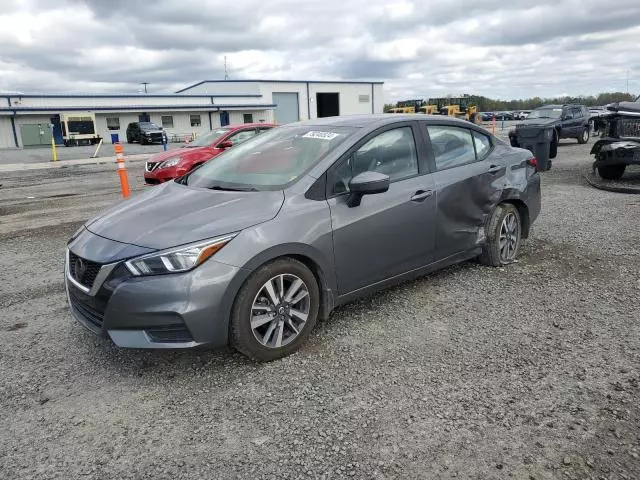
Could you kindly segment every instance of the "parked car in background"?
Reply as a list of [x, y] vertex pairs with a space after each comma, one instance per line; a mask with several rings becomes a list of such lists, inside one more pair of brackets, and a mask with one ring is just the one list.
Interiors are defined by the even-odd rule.
[[218, 128], [206, 133], [180, 148], [170, 150], [156, 154], [149, 158], [145, 165], [144, 179], [146, 184], [155, 185], [181, 176], [196, 167], [214, 158], [224, 151], [276, 126], [272, 124], [262, 123], [251, 123]]
[[495, 115], [493, 112], [483, 112], [482, 111], [481, 116], [482, 121], [490, 121], [494, 119]]
[[127, 126], [126, 133], [126, 137], [127, 143], [139, 143], [142, 145], [156, 143], [167, 143], [167, 135], [163, 128], [158, 126], [154, 123], [150, 122], [132, 122]]
[[526, 119], [530, 112], [529, 110], [524, 110], [522, 111], [514, 112], [513, 115], [513, 119], [516, 120], [522, 120]]
[[298, 350], [321, 317], [326, 319], [336, 306], [389, 286], [476, 256], [485, 265], [502, 266], [512, 263], [541, 208], [540, 178], [530, 151], [514, 149], [475, 124], [454, 118], [397, 114], [333, 117], [288, 124], [265, 132], [174, 181], [158, 186], [115, 206], [86, 223], [70, 239], [66, 253], [65, 280], [71, 312], [76, 319], [93, 332], [109, 336], [118, 346], [140, 348], [188, 348], [204, 344], [218, 348], [230, 344], [253, 359], [267, 362]]
[[496, 112], [495, 114], [496, 120], [500, 121], [504, 120], [506, 121], [513, 120], [514, 118], [513, 112], [503, 111], [501, 112]]
[[[524, 125], [539, 125], [550, 126], [554, 128], [554, 135], [551, 146], [550, 158], [555, 158], [557, 153], [557, 146], [560, 139], [571, 138], [577, 139], [578, 143], [583, 144], [588, 142], [590, 134], [590, 115], [588, 109], [583, 105], [571, 104], [573, 105], [548, 105], [532, 110], [525, 120], [520, 123]], [[516, 130], [514, 127], [508, 134], [511, 145], [517, 147], [518, 143], [516, 136]]]

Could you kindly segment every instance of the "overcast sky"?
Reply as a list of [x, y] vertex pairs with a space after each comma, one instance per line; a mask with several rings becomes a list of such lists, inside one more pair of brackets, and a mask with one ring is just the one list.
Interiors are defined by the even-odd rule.
[[149, 82], [149, 92], [170, 92], [203, 79], [224, 79], [224, 55], [229, 63], [230, 78], [239, 79], [384, 80], [387, 100], [469, 93], [504, 99], [538, 96], [574, 95], [626, 90], [627, 74], [631, 93], [640, 93], [640, 0], [399, 0], [212, 0], [0, 0], [0, 90], [30, 92], [139, 92], [141, 82]]

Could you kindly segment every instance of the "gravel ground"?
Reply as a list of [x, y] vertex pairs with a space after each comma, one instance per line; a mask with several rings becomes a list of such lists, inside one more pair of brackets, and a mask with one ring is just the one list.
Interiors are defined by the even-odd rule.
[[[118, 198], [117, 178], [112, 168], [97, 166], [8, 174], [0, 191], [0, 411], [4, 428], [0, 433], [0, 470], [2, 479], [76, 479], [307, 478], [640, 479], [640, 327], [638, 321], [640, 277], [640, 198], [593, 189], [580, 172], [590, 162], [589, 147], [563, 142], [552, 170], [543, 175], [543, 210], [517, 264], [495, 270], [469, 262], [342, 307], [318, 327], [300, 353], [270, 364], [254, 364], [234, 352], [120, 350], [85, 331], [68, 316], [63, 290], [62, 259], [65, 239], [88, 217]], [[141, 184], [141, 165], [129, 171], [137, 186]]]

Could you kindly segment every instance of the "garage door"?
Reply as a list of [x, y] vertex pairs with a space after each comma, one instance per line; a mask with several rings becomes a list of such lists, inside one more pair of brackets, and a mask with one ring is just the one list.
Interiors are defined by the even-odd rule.
[[299, 121], [299, 110], [298, 93], [286, 93], [278, 92], [280, 93], [273, 92], [273, 103], [277, 105], [274, 113], [275, 121], [279, 124], [284, 124]]

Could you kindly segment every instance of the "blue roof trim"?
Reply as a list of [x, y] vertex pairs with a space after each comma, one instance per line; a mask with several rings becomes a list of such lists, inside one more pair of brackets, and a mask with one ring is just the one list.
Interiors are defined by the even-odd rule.
[[131, 110], [145, 112], [143, 111], [159, 110], [166, 111], [173, 110], [188, 111], [192, 109], [218, 111], [222, 109], [236, 108], [253, 109], [271, 109], [276, 108], [277, 104], [207, 104], [203, 105], [176, 105], [152, 106], [144, 105], [124, 106], [72, 107], [20, 107], [14, 106], [10, 108], [0, 108], [0, 112], [46, 112], [69, 111], [113, 111], [117, 112], [122, 110], [131, 111]]
[[350, 81], [328, 80], [325, 81], [321, 80], [288, 80], [266, 79], [253, 79], [241, 80], [236, 79], [232, 80], [204, 80], [176, 91], [177, 94], [196, 87], [206, 83], [245, 83], [249, 82], [280, 83], [297, 83], [320, 84], [363, 84], [367, 85], [372, 84], [385, 84], [381, 81]]
[[238, 98], [245, 97], [258, 98], [263, 96], [260, 94], [206, 94], [178, 95], [177, 93], [165, 94], [16, 94], [0, 94], [0, 98], [208, 98], [212, 97], [217, 98]]

